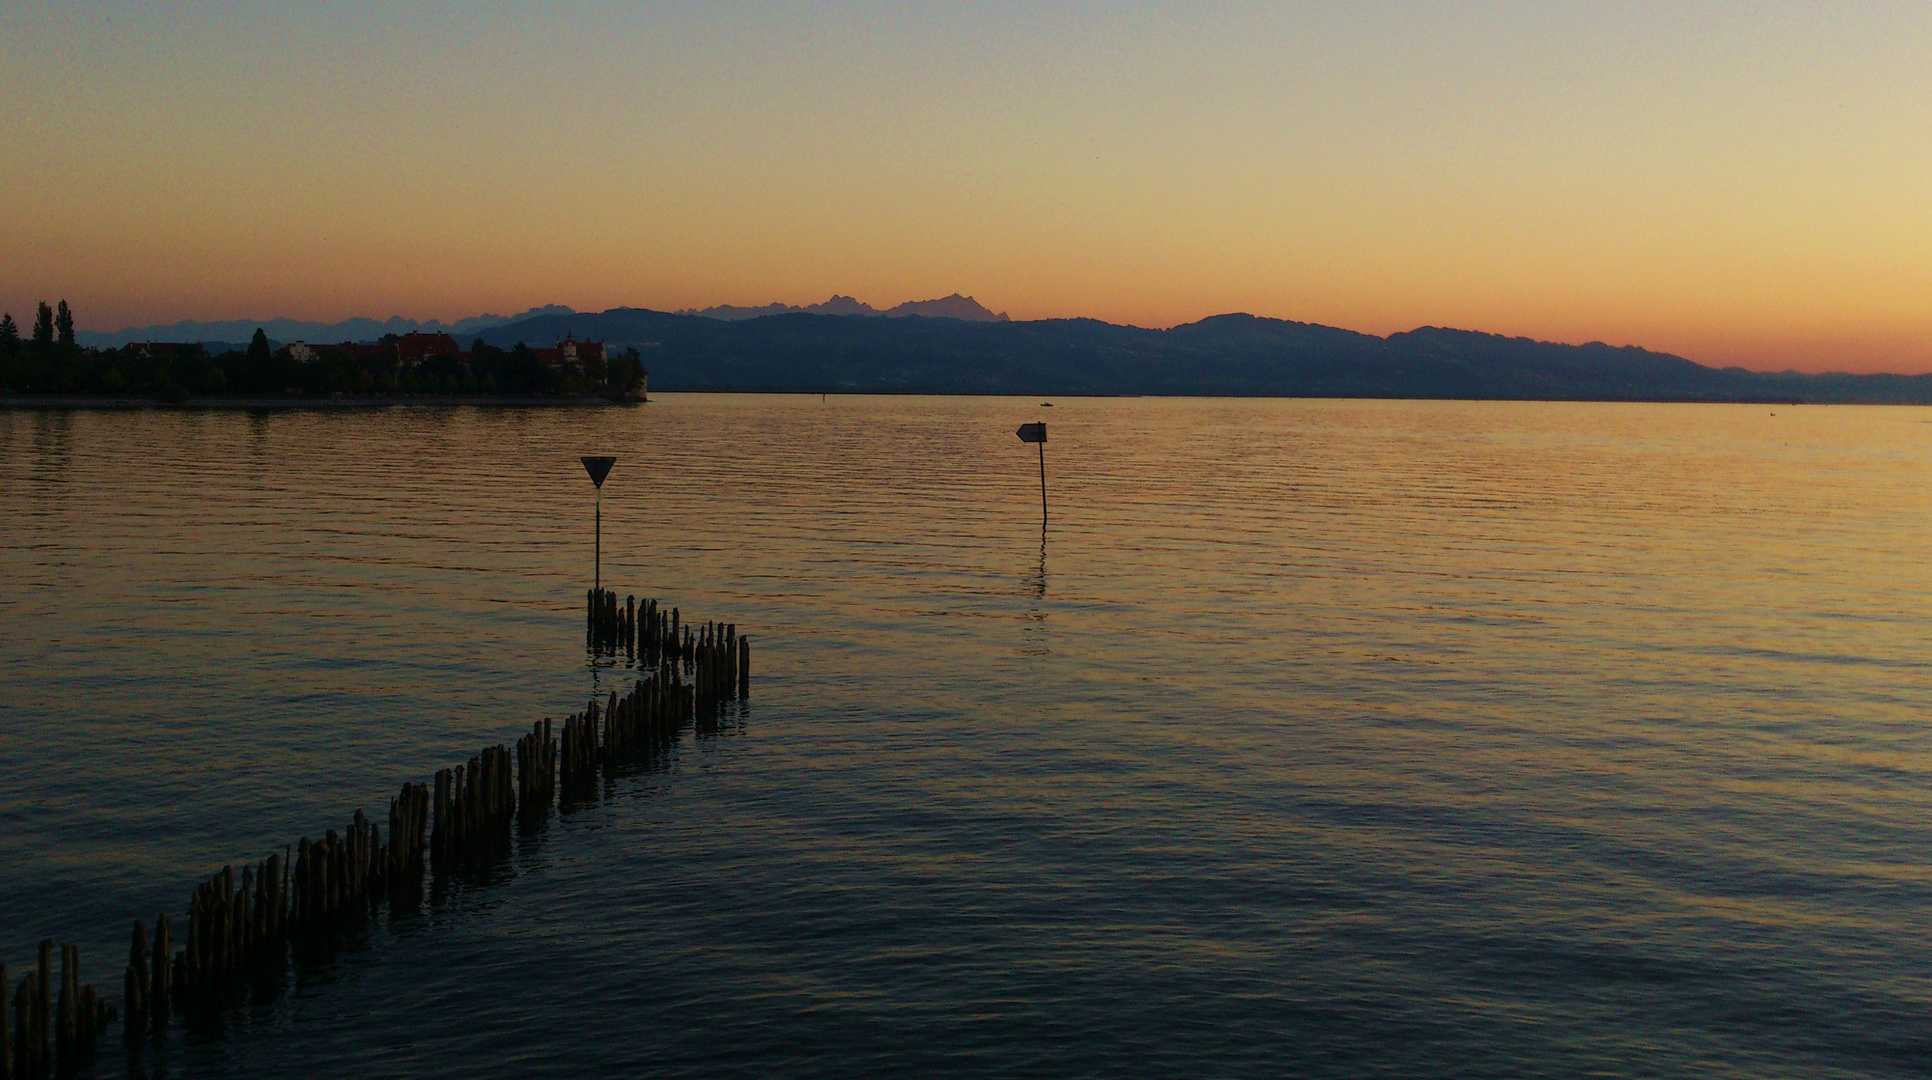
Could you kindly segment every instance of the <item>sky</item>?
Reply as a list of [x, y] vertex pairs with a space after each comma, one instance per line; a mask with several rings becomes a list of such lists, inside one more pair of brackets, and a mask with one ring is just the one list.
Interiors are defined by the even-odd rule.
[[1805, 370], [1932, 372], [1932, 5], [1864, 3], [899, 3], [137, 3], [13, 0], [0, 12], [0, 305], [22, 321], [37, 300], [69, 299], [82, 329], [224, 318], [460, 317], [560, 302], [582, 310], [815, 302], [839, 292], [880, 306], [960, 292], [1019, 319], [1079, 316], [1161, 327], [1237, 310], [1382, 334], [1432, 324], [1561, 341], [1643, 345], [1716, 365]]

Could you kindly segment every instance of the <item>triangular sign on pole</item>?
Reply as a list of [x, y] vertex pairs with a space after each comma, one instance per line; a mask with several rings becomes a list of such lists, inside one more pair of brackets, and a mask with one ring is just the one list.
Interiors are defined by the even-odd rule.
[[581, 460], [593, 484], [599, 488], [612, 469], [616, 459], [610, 456], [583, 456]]

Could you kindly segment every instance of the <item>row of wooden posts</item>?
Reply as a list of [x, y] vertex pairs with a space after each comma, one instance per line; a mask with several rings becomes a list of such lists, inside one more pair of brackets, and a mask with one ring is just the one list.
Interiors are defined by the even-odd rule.
[[587, 593], [587, 648], [600, 655], [614, 655], [621, 649], [630, 660], [661, 667], [672, 658], [693, 669], [693, 678], [698, 704], [706, 706], [748, 696], [750, 664], [749, 638], [737, 633], [735, 624], [705, 623], [701, 628], [681, 623], [679, 609], [662, 610], [655, 600], [647, 599], [640, 605], [633, 596], [626, 596], [621, 604], [615, 591], [594, 589]]
[[[614, 592], [591, 593], [591, 647], [621, 647], [655, 665], [622, 699], [615, 693], [563, 721], [560, 742], [546, 717], [510, 749], [488, 746], [462, 766], [439, 770], [430, 786], [407, 782], [390, 802], [387, 834], [358, 808], [343, 834], [329, 829], [320, 840], [308, 838], [236, 873], [228, 866], [196, 888], [190, 900], [181, 949], [174, 949], [174, 928], [164, 913], [151, 930], [136, 921], [123, 981], [124, 1035], [130, 1048], [165, 1029], [171, 1011], [208, 1011], [279, 993], [288, 957], [324, 956], [340, 933], [364, 927], [387, 904], [392, 914], [419, 909], [427, 880], [476, 880], [510, 852], [512, 823], [539, 824], [554, 804], [595, 797], [598, 775], [658, 755], [688, 720], [715, 715], [721, 703], [749, 696], [749, 644], [732, 624], [681, 625], [676, 607], [665, 611], [653, 600], [616, 607]], [[35, 1080], [71, 1072], [92, 1059], [99, 1034], [118, 1012], [79, 980], [78, 948], [64, 944], [58, 998], [50, 984], [53, 942], [42, 942], [39, 972], [23, 979], [14, 1000], [12, 1025], [0, 1009], [0, 1080]]]

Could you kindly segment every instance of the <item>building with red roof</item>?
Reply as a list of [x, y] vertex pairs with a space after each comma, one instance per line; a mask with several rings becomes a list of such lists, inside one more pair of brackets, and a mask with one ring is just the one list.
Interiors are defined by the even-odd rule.
[[565, 339], [557, 343], [556, 348], [531, 350], [535, 355], [550, 367], [559, 367], [566, 363], [581, 364], [606, 360], [605, 344], [600, 341], [575, 342], [572, 335], [567, 334]]
[[400, 336], [395, 343], [396, 357], [403, 366], [415, 366], [430, 358], [443, 357], [461, 358], [463, 351], [456, 341], [448, 334], [411, 332]]

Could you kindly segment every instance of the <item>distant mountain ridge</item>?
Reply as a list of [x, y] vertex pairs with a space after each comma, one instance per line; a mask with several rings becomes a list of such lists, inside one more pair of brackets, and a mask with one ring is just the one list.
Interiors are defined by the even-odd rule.
[[[274, 342], [304, 341], [313, 343], [372, 342], [387, 334], [446, 333], [462, 339], [481, 331], [545, 315], [576, 315], [571, 307], [547, 304], [515, 315], [482, 314], [445, 324], [437, 320], [417, 321], [396, 316], [383, 320], [360, 317], [329, 323], [286, 319], [203, 321], [186, 320], [172, 324], [129, 327], [111, 332], [78, 330], [75, 340], [86, 348], [113, 348], [152, 341], [199, 343], [209, 346], [248, 343], [258, 327]], [[678, 313], [725, 321], [741, 321], [773, 315], [802, 313], [847, 316], [952, 318], [967, 321], [1009, 322], [1007, 314], [992, 312], [972, 298], [955, 293], [948, 297], [903, 303], [884, 311], [848, 296], [835, 295], [823, 303], [801, 307], [776, 303], [760, 307], [716, 306], [704, 309], [688, 309]]]
[[774, 303], [760, 307], [744, 307], [721, 305], [703, 309], [682, 309], [675, 314], [691, 315], [723, 321], [741, 321], [783, 314], [808, 314], [846, 316], [871, 316], [893, 318], [913, 316], [985, 322], [1009, 322], [1008, 314], [992, 312], [972, 298], [955, 293], [946, 297], [922, 301], [909, 301], [883, 311], [849, 296], [835, 295], [823, 303], [803, 307]]
[[552, 304], [515, 315], [484, 314], [445, 324], [433, 319], [425, 322], [395, 317], [384, 320], [353, 318], [334, 323], [279, 319], [206, 322], [191, 321], [127, 328], [115, 332], [76, 331], [76, 343], [89, 348], [112, 348], [149, 341], [246, 344], [258, 327], [277, 343], [296, 341], [335, 343], [345, 342], [373, 342], [384, 335], [416, 332], [447, 333], [461, 338], [488, 328], [543, 315], [574, 315], [572, 308]]
[[639, 350], [654, 390], [869, 393], [1262, 396], [1548, 400], [1873, 403], [1932, 404], [1932, 376], [1768, 373], [1706, 367], [1684, 358], [1631, 346], [1561, 344], [1429, 326], [1383, 337], [1324, 326], [1234, 313], [1162, 330], [1116, 325], [1090, 319], [1011, 320], [957, 294], [880, 311], [844, 295], [804, 309], [780, 305], [671, 313], [630, 307], [585, 314], [557, 304], [510, 317], [485, 315], [452, 323], [357, 319], [327, 325], [284, 320], [184, 323], [78, 336], [85, 346], [150, 340], [244, 343], [259, 324], [274, 341], [371, 341], [385, 333], [440, 332], [501, 347], [547, 346], [568, 336]]
[[1537, 400], [1932, 403], [1932, 375], [1810, 375], [1710, 368], [1674, 355], [1597, 343], [1570, 345], [1431, 326], [1383, 337], [1324, 326], [1236, 313], [1165, 329], [1149, 329], [1085, 319], [988, 322], [948, 318], [856, 318], [795, 311], [729, 320], [697, 314], [622, 308], [603, 312], [542, 315], [482, 330], [479, 337], [498, 347], [552, 342], [568, 335], [641, 351], [653, 390], [1059, 395], [1265, 396]]

